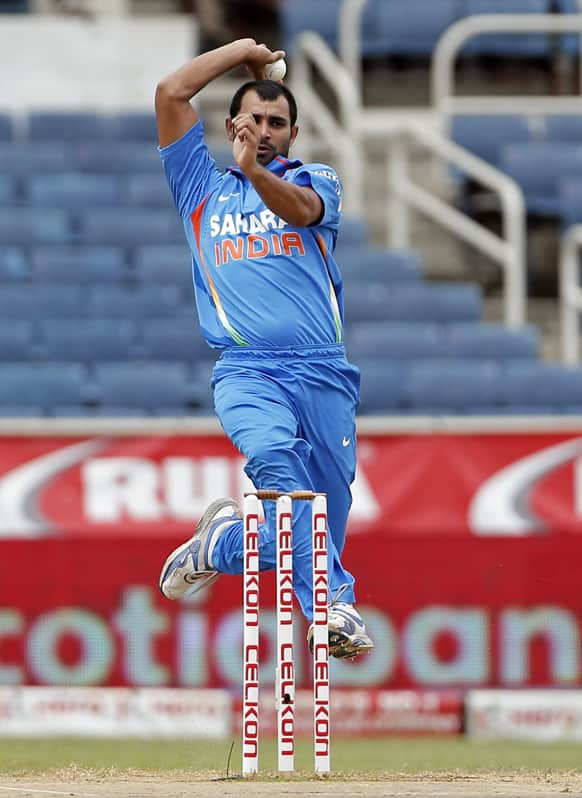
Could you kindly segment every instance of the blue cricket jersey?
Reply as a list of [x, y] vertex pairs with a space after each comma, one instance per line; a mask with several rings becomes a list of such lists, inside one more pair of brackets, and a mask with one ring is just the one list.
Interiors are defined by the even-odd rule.
[[333, 255], [341, 213], [342, 185], [334, 170], [324, 164], [307, 164], [277, 156], [266, 168], [284, 180], [314, 189], [324, 204], [323, 216], [317, 224], [309, 227], [292, 227], [270, 210], [241, 170], [231, 166], [224, 174], [219, 170], [205, 143], [203, 123], [199, 121], [179, 139], [160, 150], [167, 179], [183, 222], [193, 261], [193, 278], [201, 332], [211, 347], [282, 348], [332, 344], [342, 341], [343, 297], [341, 277]]

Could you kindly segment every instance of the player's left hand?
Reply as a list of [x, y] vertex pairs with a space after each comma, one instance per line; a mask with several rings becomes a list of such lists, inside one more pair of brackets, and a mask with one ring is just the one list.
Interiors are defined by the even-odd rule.
[[265, 70], [268, 65], [280, 59], [284, 59], [286, 55], [284, 50], [271, 51], [266, 44], [262, 43], [254, 46], [251, 50], [245, 62], [247, 69], [255, 80], [265, 79]]
[[260, 140], [260, 132], [253, 116], [247, 113], [241, 113], [232, 120], [234, 136], [233, 145], [233, 154], [238, 165], [244, 173], [257, 164], [257, 150]]

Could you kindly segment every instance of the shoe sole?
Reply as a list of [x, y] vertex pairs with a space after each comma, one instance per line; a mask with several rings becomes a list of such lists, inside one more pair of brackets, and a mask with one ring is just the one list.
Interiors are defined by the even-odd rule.
[[[163, 583], [166, 577], [168, 568], [173, 559], [186, 550], [194, 541], [199, 534], [204, 525], [210, 523], [214, 515], [223, 507], [237, 504], [233, 500], [219, 499], [211, 503], [207, 508], [201, 517], [193, 534], [188, 540], [174, 549], [167, 558], [162, 567], [159, 580], [159, 588], [161, 593], [167, 598], [162, 588]], [[200, 571], [201, 576], [197, 577], [195, 581], [199, 581], [205, 575], [216, 574], [215, 579], [217, 579], [220, 574], [214, 571]], [[209, 580], [204, 584], [208, 584], [214, 580]]]

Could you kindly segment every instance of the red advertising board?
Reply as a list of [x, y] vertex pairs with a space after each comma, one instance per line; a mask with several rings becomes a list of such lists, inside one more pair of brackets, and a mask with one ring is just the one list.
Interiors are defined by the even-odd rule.
[[[582, 438], [566, 433], [513, 434], [367, 435], [360, 436], [360, 471], [344, 559], [357, 578], [358, 603], [377, 646], [373, 653], [353, 663], [333, 662], [332, 683], [339, 687], [410, 688], [581, 686], [582, 558], [579, 487]], [[0, 448], [0, 684], [226, 687], [239, 696], [241, 679], [241, 579], [223, 576], [206, 595], [179, 604], [165, 600], [157, 590], [158, 571], [168, 552], [189, 531], [207, 502], [218, 495], [243, 493], [242, 460], [223, 437], [214, 435], [156, 435], [148, 437], [5, 437]], [[263, 682], [272, 681], [275, 625], [272, 574], [263, 579], [262, 616]], [[298, 687], [309, 686], [309, 658], [305, 641], [306, 624], [297, 613]]]
[[[529, 432], [508, 434], [360, 434], [358, 446], [359, 463], [349, 530], [353, 533], [416, 534], [524, 535], [557, 532], [579, 535], [582, 530], [582, 433]], [[12, 436], [0, 438], [0, 538], [24, 538], [51, 535], [139, 535], [171, 536], [188, 531], [210, 501], [218, 495], [240, 496], [249, 485], [243, 471], [244, 460], [223, 435], [178, 434], [145, 436], [41, 437]]]

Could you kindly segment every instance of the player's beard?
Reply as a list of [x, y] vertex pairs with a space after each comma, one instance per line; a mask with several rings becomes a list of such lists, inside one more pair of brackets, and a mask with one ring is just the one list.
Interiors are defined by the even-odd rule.
[[[264, 167], [270, 163], [278, 156], [288, 157], [290, 146], [290, 139], [288, 139], [285, 145], [278, 149], [263, 141], [261, 141], [257, 150], [257, 162]], [[261, 153], [261, 147], [266, 148]]]

